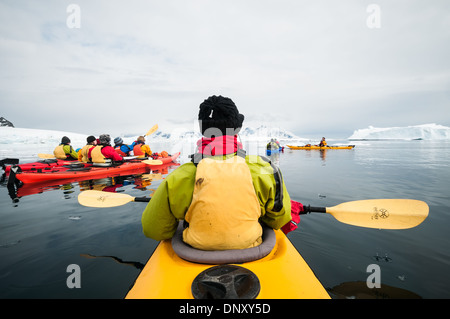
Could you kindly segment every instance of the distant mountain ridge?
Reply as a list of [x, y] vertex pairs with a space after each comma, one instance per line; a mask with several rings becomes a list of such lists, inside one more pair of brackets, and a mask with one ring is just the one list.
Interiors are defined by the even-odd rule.
[[[259, 127], [245, 127], [239, 132], [239, 136], [243, 139], [252, 140], [266, 140], [271, 138], [275, 138], [281, 140], [302, 139], [294, 134], [278, 127], [272, 127], [264, 125], [260, 125]], [[173, 139], [177, 140], [182, 139], [200, 139], [202, 136], [199, 131], [179, 129], [178, 128], [168, 132], [159, 130], [147, 138], [154, 140], [166, 140]]]
[[14, 127], [13, 123], [9, 121], [3, 117], [0, 117], [0, 127]]
[[292, 133], [278, 127], [271, 127], [264, 125], [262, 125], [256, 128], [252, 127], [247, 127], [242, 130], [239, 134], [243, 137], [256, 138], [260, 137], [266, 139], [266, 138], [289, 139], [300, 139], [299, 137]]

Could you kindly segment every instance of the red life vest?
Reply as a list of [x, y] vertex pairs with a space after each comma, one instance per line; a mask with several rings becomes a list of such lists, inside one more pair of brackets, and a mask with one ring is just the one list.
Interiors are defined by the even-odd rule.
[[121, 146], [117, 146], [115, 149], [116, 152], [123, 157], [129, 156], [127, 154], [123, 152], [120, 148], [121, 148]]
[[134, 146], [133, 151], [134, 156], [138, 156], [145, 155], [145, 154], [141, 149], [141, 145], [142, 144], [138, 143]]

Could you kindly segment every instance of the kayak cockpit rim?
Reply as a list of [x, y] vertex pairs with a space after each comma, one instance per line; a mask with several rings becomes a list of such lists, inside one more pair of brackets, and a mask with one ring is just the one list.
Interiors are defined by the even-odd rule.
[[196, 263], [219, 265], [220, 264], [244, 263], [262, 259], [273, 251], [276, 243], [276, 236], [274, 230], [267, 226], [263, 226], [262, 243], [255, 247], [244, 249], [235, 249], [215, 251], [207, 251], [194, 248], [184, 242], [182, 236], [184, 228], [183, 221], [180, 221], [176, 232], [171, 241], [172, 247], [175, 253], [181, 258], [188, 261]]

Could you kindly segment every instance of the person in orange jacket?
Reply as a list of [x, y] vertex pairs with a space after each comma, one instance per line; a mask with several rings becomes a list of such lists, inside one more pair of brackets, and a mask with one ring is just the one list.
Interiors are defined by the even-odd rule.
[[132, 144], [134, 145], [133, 150], [133, 154], [139, 158], [146, 157], [150, 157], [152, 156], [152, 152], [149, 146], [150, 145], [145, 144], [145, 137], [143, 136], [139, 136], [135, 142]]

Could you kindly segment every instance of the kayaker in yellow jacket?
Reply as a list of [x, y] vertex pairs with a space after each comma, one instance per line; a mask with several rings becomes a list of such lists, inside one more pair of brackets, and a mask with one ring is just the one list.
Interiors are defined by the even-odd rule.
[[323, 147], [327, 146], [327, 141], [326, 143], [325, 137], [322, 137], [322, 139], [318, 146]]
[[103, 134], [99, 136], [99, 144], [89, 149], [88, 153], [88, 157], [92, 158], [92, 162], [97, 163], [105, 163], [114, 162], [118, 163], [123, 162], [123, 157], [116, 152], [112, 147], [110, 143], [111, 139], [109, 134]]
[[78, 160], [81, 162], [88, 163], [86, 162], [91, 162], [92, 160], [89, 156], [89, 150], [97, 145], [97, 140], [94, 136], [91, 136], [87, 137], [87, 144], [82, 148], [78, 151]]
[[279, 169], [262, 157], [255, 155], [240, 156], [242, 152], [242, 144], [237, 141], [237, 135], [244, 119], [231, 99], [220, 96], [211, 96], [201, 104], [198, 119], [203, 137], [197, 143], [198, 149], [191, 162], [182, 165], [167, 176], [157, 189], [142, 215], [142, 227], [145, 235], [156, 240], [168, 239], [174, 236], [179, 220], [185, 220], [188, 226], [183, 232], [183, 240], [193, 247], [204, 250], [217, 250], [242, 249], [258, 246], [261, 242], [261, 223], [277, 230], [291, 221], [291, 202]]
[[53, 153], [57, 159], [70, 160], [78, 160], [78, 153], [74, 150], [70, 144], [71, 143], [70, 139], [66, 136], [62, 136], [61, 143], [55, 148]]
[[133, 154], [134, 156], [138, 156], [138, 158], [146, 157], [150, 157], [152, 154], [152, 152], [149, 146], [150, 145], [145, 144], [145, 137], [143, 136], [139, 136], [135, 142], [133, 144]]

